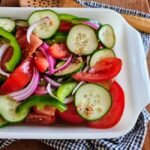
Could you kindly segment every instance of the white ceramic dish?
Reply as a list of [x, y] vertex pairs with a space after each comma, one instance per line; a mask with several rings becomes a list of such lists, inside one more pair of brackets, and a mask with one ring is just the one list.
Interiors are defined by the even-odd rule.
[[[57, 12], [64, 13], [68, 13], [79, 16], [83, 17], [87, 17], [100, 20], [100, 22], [104, 23], [108, 23], [112, 25], [115, 31], [116, 37], [116, 44], [114, 48], [118, 57], [122, 58], [123, 62], [123, 67], [121, 72], [117, 78], [117, 80], [123, 88], [125, 93], [125, 109], [122, 117], [119, 123], [115, 127], [108, 129], [103, 130], [101, 129], [93, 129], [86, 127], [57, 125], [48, 127], [22, 126], [16, 125], [18, 126], [11, 126], [4, 128], [0, 129], [0, 138], [4, 138], [37, 139], [84, 139], [109, 138], [118, 137], [125, 134], [132, 129], [135, 124], [138, 117], [143, 108], [150, 102], [150, 81], [148, 75], [146, 60], [143, 46], [141, 38], [139, 33], [133, 28], [117, 13], [111, 10], [105, 9], [92, 9], [86, 8], [82, 9], [76, 8], [54, 8]], [[0, 17], [10, 17], [18, 19], [26, 19], [33, 10], [38, 10], [34, 8], [0, 8]]]

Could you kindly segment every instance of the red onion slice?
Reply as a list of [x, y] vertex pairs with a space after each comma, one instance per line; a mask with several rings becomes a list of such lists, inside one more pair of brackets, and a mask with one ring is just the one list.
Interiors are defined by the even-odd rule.
[[54, 58], [48, 53], [48, 45], [44, 43], [40, 48], [41, 50], [44, 54], [47, 59], [47, 60], [49, 64], [49, 68], [48, 66], [49, 72], [50, 76], [52, 74], [54, 74], [55, 70], [54, 72], [54, 67], [56, 62]]
[[59, 71], [63, 70], [69, 66], [72, 60], [72, 55], [70, 55], [70, 56], [64, 65], [63, 65], [57, 69], [55, 69], [55, 72], [59, 72]]
[[57, 82], [46, 76], [44, 76], [44, 78], [47, 82], [51, 84], [51, 86], [57, 87], [61, 86], [61, 84]]
[[33, 74], [30, 84], [29, 83], [27, 87], [23, 89], [9, 94], [9, 96], [13, 97], [16, 101], [20, 101], [24, 100], [30, 96], [34, 93], [38, 85], [39, 79], [39, 73], [37, 69], [35, 67], [33, 70]]
[[35, 91], [34, 93], [37, 95], [43, 95], [47, 94], [46, 86], [38, 86]]
[[[1, 60], [3, 55], [7, 49], [9, 45], [6, 43], [4, 44], [0, 47], [0, 62]], [[9, 77], [10, 74], [2, 70], [1, 65], [0, 66], [0, 74], [5, 75], [3, 76]]]
[[59, 100], [57, 96], [55, 96], [52, 92], [51, 84], [49, 82], [47, 86], [47, 91], [51, 97], [55, 98], [55, 99]]
[[93, 20], [89, 20], [91, 21], [84, 21], [81, 23], [88, 25], [97, 30], [98, 30], [100, 26], [98, 22]]
[[30, 44], [30, 37], [32, 32], [36, 27], [42, 23], [46, 22], [47, 20], [49, 23], [50, 19], [49, 17], [44, 17], [46, 18], [42, 18], [42, 19], [37, 21], [30, 26], [27, 31], [27, 40]]
[[79, 82], [77, 86], [76, 86], [72, 92], [72, 95], [76, 94], [75, 93], [82, 84], [84, 84], [84, 81], [80, 81], [82, 82]]
[[73, 102], [74, 98], [73, 96], [68, 96], [65, 100], [64, 104], [68, 104], [72, 102]]

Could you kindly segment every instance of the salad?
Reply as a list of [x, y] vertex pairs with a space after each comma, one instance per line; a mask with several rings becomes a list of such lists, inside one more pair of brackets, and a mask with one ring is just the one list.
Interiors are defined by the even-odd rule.
[[115, 34], [111, 25], [107, 24], [102, 24], [97, 20], [90, 18], [83, 18], [69, 14], [59, 14], [49, 9], [35, 11], [30, 14], [27, 20], [17, 20], [11, 18], [1, 17], [0, 20], [0, 127], [3, 127], [7, 125], [16, 124], [21, 122], [32, 125], [50, 125], [62, 121], [68, 124], [72, 124], [79, 125], [83, 124], [86, 126], [94, 128], [108, 128], [112, 127], [118, 123], [123, 113], [124, 107], [124, 93], [121, 87], [114, 78], [118, 75], [122, 67], [122, 60], [116, 56], [116, 54], [113, 48], [115, 44]]

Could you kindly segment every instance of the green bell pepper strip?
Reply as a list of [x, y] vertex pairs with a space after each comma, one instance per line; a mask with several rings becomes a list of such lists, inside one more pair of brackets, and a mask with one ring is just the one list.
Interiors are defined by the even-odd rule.
[[68, 14], [59, 14], [59, 18], [61, 21], [65, 21], [73, 23], [72, 22], [73, 17], [74, 18], [78, 18], [76, 16]]
[[49, 44], [59, 43], [63, 43], [66, 42], [67, 36], [67, 34], [66, 33], [58, 32], [53, 36], [53, 37], [45, 41]]
[[77, 83], [75, 82], [68, 82], [70, 83], [66, 83], [60, 86], [57, 91], [57, 95], [58, 99], [62, 102], [64, 102], [66, 97], [70, 95], [75, 87], [76, 87]]
[[29, 111], [32, 106], [36, 106], [40, 109], [44, 107], [45, 105], [49, 105], [54, 107], [60, 111], [61, 112], [65, 111], [67, 108], [67, 106], [56, 99], [51, 97], [49, 95], [39, 96], [35, 96], [37, 95], [33, 96], [30, 97], [19, 105], [16, 110], [17, 113], [20, 114], [25, 114], [26, 112], [30, 112]]
[[0, 29], [0, 36], [1, 36], [9, 40], [10, 43], [8, 43], [12, 46], [13, 50], [13, 54], [9, 61], [7, 62], [6, 62], [5, 66], [7, 70], [7, 71], [12, 72], [16, 66], [19, 62], [21, 58], [21, 50], [19, 45], [15, 37], [10, 33], [1, 28]]

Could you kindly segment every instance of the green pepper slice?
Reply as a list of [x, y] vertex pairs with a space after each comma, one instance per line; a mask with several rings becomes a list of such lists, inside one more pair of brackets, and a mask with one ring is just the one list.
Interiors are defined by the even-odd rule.
[[13, 71], [16, 66], [19, 62], [21, 58], [21, 50], [19, 45], [15, 37], [10, 33], [1, 28], [0, 29], [0, 36], [1, 36], [9, 40], [10, 43], [8, 43], [12, 46], [13, 50], [13, 54], [9, 61], [7, 62], [6, 62], [5, 66], [8, 71], [11, 72]]
[[62, 112], [66, 110], [67, 108], [67, 106], [56, 99], [49, 96], [50, 95], [38, 96], [35, 95], [28, 98], [28, 99], [23, 102], [17, 107], [16, 112], [20, 114], [23, 114], [29, 111], [32, 106], [36, 106], [40, 109], [44, 107], [45, 105], [49, 105], [54, 107], [60, 111]]
[[57, 91], [57, 96], [60, 101], [64, 102], [66, 97], [70, 95], [75, 87], [76, 87], [77, 83], [75, 82], [68, 82], [70, 83], [66, 83], [60, 86]]

